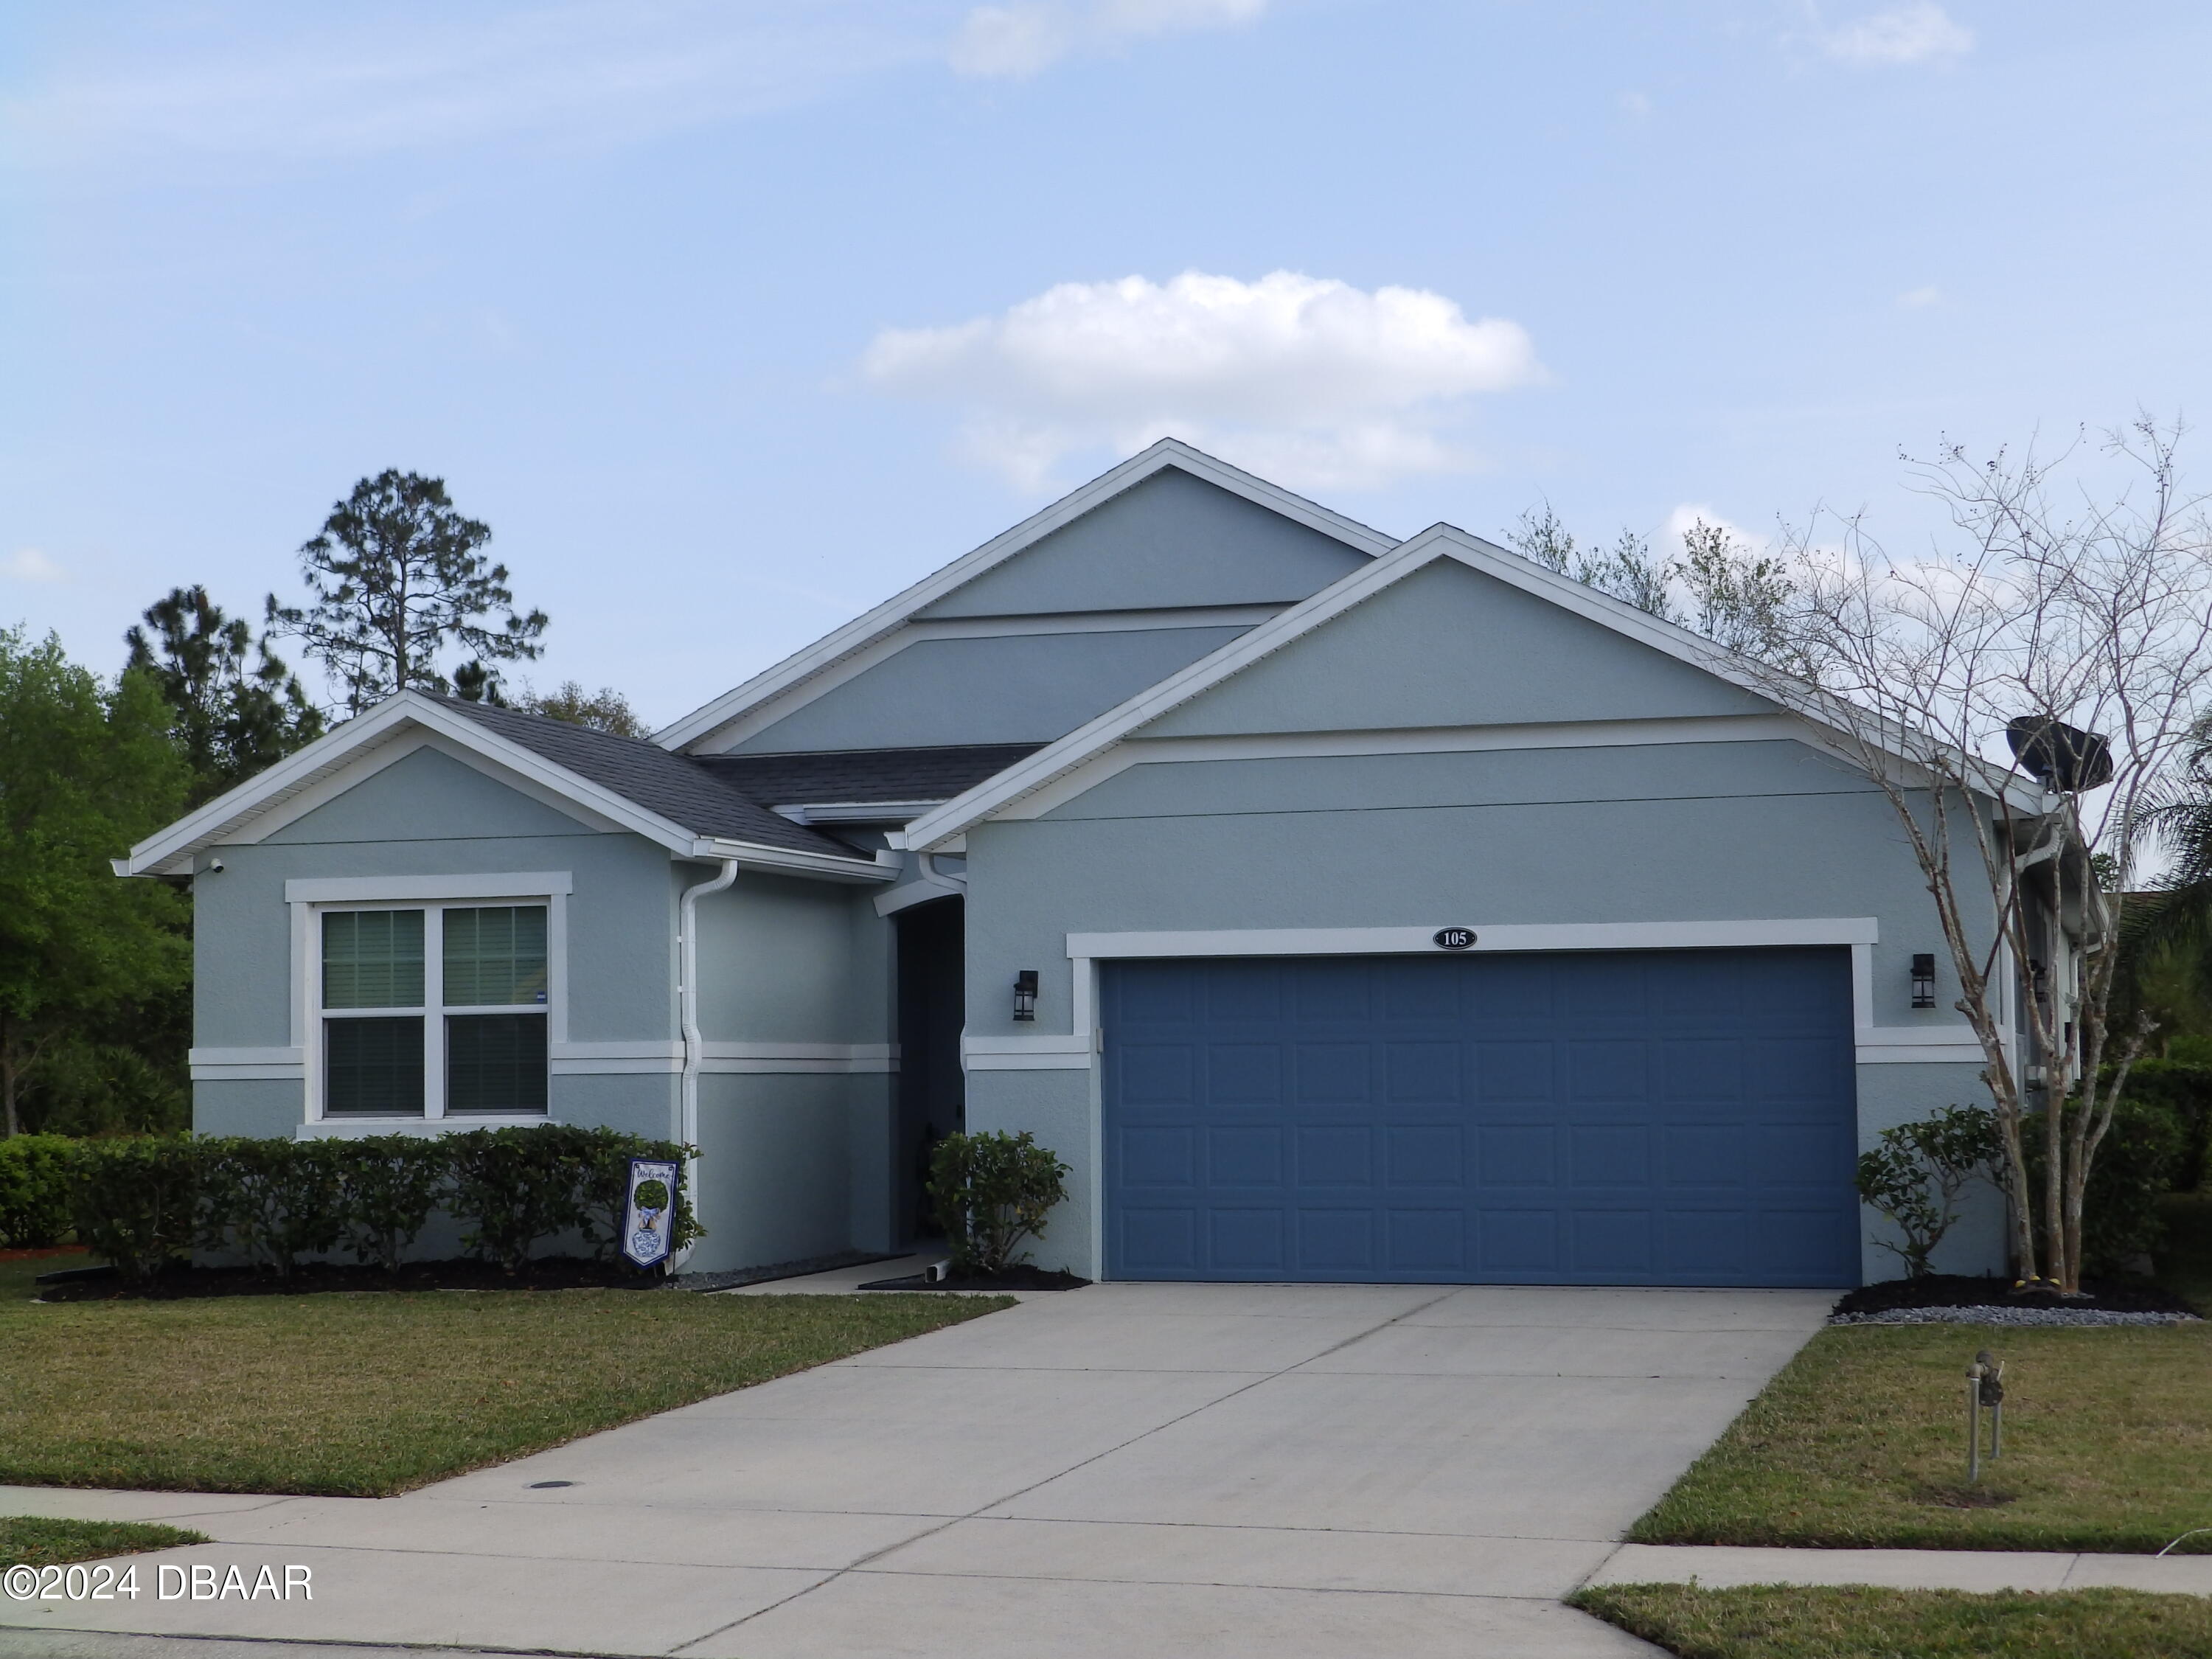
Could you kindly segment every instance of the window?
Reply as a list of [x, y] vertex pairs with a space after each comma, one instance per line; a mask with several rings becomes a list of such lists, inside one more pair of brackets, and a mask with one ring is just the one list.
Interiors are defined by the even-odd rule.
[[550, 988], [547, 904], [427, 904], [321, 910], [320, 1013], [323, 1116], [434, 1117], [494, 1114], [544, 1114], [547, 1109]]

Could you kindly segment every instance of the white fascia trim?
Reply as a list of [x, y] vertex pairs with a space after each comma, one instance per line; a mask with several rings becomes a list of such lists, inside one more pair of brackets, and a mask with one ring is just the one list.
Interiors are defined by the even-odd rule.
[[1802, 739], [1805, 726], [1793, 716], [1778, 714], [1447, 727], [1357, 730], [1167, 738], [1132, 736], [1015, 802], [994, 816], [1006, 821], [1035, 820], [1133, 767], [1152, 763], [1334, 757]]
[[903, 823], [925, 811], [943, 804], [943, 798], [933, 799], [863, 803], [812, 803], [775, 806], [772, 811], [791, 821], [803, 825], [817, 823]]
[[882, 851], [868, 859], [856, 853], [850, 858], [794, 850], [766, 848], [746, 842], [704, 837], [688, 842], [686, 856], [702, 860], [734, 860], [739, 867], [768, 872], [802, 874], [835, 881], [861, 884], [896, 880], [904, 868], [895, 854]]
[[1441, 954], [1432, 937], [1442, 926], [1465, 925], [1476, 931], [1477, 943], [1463, 955], [1504, 952], [1871, 945], [1879, 939], [1875, 917], [1486, 926], [1479, 921], [1440, 918], [1435, 926], [1377, 927], [1212, 930], [1068, 933], [1066, 954], [1071, 958], [1272, 956], [1353, 954]]
[[[930, 850], [1074, 769], [1143, 726], [1440, 558], [1449, 558], [1668, 654], [1784, 709], [1829, 736], [1846, 730], [1832, 701], [1810, 685], [1788, 703], [1743, 659], [1705, 639], [1449, 526], [1437, 525], [1098, 717], [909, 824], [902, 844], [915, 850]], [[2029, 811], [2046, 806], [2039, 789], [2031, 803], [2020, 779], [1988, 766], [1990, 787]]]
[[739, 716], [876, 641], [927, 606], [1005, 562], [1100, 504], [1170, 466], [1181, 470], [1373, 556], [1396, 546], [1396, 540], [1170, 438], [1164, 439], [969, 552], [844, 626], [654, 734], [654, 742], [678, 750], [736, 720]]
[[1067, 1070], [1087, 1071], [1093, 1066], [1093, 1058], [1089, 1050], [1070, 1053], [1042, 1049], [1014, 1053], [981, 1053], [967, 1055], [963, 1062], [967, 1072]]
[[504, 897], [549, 897], [574, 892], [573, 872], [559, 872], [290, 879], [283, 886], [287, 903], [307, 903]]

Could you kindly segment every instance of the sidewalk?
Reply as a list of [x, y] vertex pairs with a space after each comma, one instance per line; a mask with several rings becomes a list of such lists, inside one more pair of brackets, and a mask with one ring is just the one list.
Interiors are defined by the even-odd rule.
[[2174, 1594], [2212, 1595], [2212, 1555], [2155, 1557], [2130, 1554], [1881, 1549], [1802, 1549], [1723, 1547], [1655, 1547], [1629, 1544], [1613, 1553], [1587, 1582], [1592, 1586], [1646, 1583], [1687, 1583], [1716, 1589], [1752, 1584], [1869, 1585], [1903, 1589], [1943, 1589], [1983, 1593], [2008, 1590], [2045, 1591], [2113, 1588]]

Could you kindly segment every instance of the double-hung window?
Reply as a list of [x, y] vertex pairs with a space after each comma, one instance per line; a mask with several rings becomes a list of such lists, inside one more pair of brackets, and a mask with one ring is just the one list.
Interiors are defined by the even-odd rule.
[[325, 1117], [415, 1117], [542, 1114], [547, 1110], [549, 969], [547, 903], [467, 903], [380, 905], [321, 909], [318, 1011], [321, 1042], [321, 1113]]

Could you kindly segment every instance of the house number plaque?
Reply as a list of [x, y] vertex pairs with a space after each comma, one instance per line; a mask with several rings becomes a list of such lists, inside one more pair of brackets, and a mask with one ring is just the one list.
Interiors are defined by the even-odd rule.
[[1433, 936], [1433, 942], [1438, 948], [1452, 951], [1468, 950], [1477, 943], [1477, 933], [1473, 929], [1462, 927], [1451, 927], [1438, 930]]

